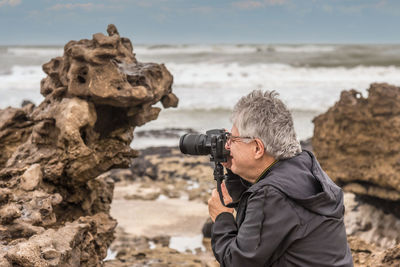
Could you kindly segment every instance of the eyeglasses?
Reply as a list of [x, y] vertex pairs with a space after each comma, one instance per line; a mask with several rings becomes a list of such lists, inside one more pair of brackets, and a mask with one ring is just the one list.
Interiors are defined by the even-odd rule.
[[[230, 133], [228, 133], [226, 134], [227, 138], [227, 144], [230, 146], [232, 142], [238, 141], [242, 141], [242, 139], [248, 140], [252, 140], [254, 139], [253, 137], [245, 136], [234, 136]], [[245, 143], [247, 143], [246, 141]]]

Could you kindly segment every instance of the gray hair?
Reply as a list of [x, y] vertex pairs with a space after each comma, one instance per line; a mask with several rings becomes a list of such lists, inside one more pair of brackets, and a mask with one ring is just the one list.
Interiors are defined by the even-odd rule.
[[247, 136], [260, 139], [264, 144], [266, 152], [276, 159], [281, 159], [290, 158], [296, 155], [302, 151], [300, 144], [296, 137], [292, 117], [290, 112], [281, 100], [277, 98], [278, 94], [274, 91], [271, 92], [267, 91], [264, 93], [260, 90], [255, 90], [243, 97], [235, 104], [232, 114], [231, 119], [233, 123], [238, 129], [241, 136]]

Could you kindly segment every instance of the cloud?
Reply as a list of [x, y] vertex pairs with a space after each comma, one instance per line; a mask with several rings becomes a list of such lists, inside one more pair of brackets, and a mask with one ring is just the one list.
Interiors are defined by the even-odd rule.
[[95, 10], [93, 9], [103, 8], [105, 7], [104, 4], [83, 3], [78, 3], [74, 4], [57, 4], [52, 6], [47, 9], [57, 11], [66, 9], [69, 10], [78, 9], [82, 9], [88, 11]]
[[15, 6], [21, 4], [21, 0], [0, 0], [0, 7], [5, 6], [3, 5]]
[[258, 1], [238, 1], [240, 2], [235, 2], [234, 1], [233, 6], [241, 9], [253, 9], [264, 6], [263, 5], [263, 3]]
[[288, 0], [266, 0], [258, 1], [248, 0], [244, 0], [242, 1], [238, 1], [233, 3], [232, 5], [237, 8], [242, 9], [252, 9], [261, 8], [265, 7], [270, 6], [284, 5], [288, 3]]
[[398, 1], [391, 1], [390, 4], [388, 0], [370, 1], [363, 1], [352, 3], [348, 3], [344, 1], [335, 3], [332, 2], [328, 4], [328, 3], [321, 0], [317, 3], [321, 7], [323, 11], [331, 13], [339, 13], [349, 15], [361, 15], [368, 11], [372, 11], [373, 13], [380, 12], [387, 14], [398, 15], [400, 12], [400, 5]]
[[210, 6], [198, 6], [200, 7], [195, 7], [188, 9], [191, 11], [195, 13], [208, 14], [212, 13], [214, 10], [214, 8]]

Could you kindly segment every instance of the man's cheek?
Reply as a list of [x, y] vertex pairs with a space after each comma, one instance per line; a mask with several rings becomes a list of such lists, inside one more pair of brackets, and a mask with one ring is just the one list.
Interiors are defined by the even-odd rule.
[[236, 160], [232, 159], [230, 161], [231, 170], [234, 171], [235, 168], [236, 170], [236, 166], [235, 161]]
[[228, 166], [232, 166], [232, 158], [230, 157], [229, 156], [227, 162]]

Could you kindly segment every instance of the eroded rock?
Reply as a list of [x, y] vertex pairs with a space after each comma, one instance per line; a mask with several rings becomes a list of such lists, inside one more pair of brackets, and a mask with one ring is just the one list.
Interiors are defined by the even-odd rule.
[[64, 56], [55, 58], [42, 66], [47, 76], [41, 83], [41, 93], [46, 99], [37, 107], [29, 103], [22, 108], [8, 108], [0, 111], [0, 147], [2, 151], [0, 158], [0, 266], [101, 266], [108, 247], [112, 241], [116, 222], [109, 214], [114, 185], [113, 180], [101, 174], [113, 168], [127, 168], [132, 160], [138, 153], [130, 147], [135, 127], [157, 118], [161, 108], [153, 107], [160, 100], [165, 107], [176, 107], [178, 100], [171, 90], [173, 78], [164, 65], [137, 62], [130, 39], [120, 37], [115, 25], [108, 25], [108, 37], [100, 33], [94, 34], [92, 40], [71, 41], [64, 46]]
[[400, 203], [400, 87], [393, 86], [386, 84], [372, 84], [368, 90], [368, 98], [364, 98], [360, 93], [354, 90], [343, 91], [339, 101], [324, 114], [320, 115], [314, 119], [315, 128], [312, 142], [313, 148], [322, 166], [331, 177], [346, 190], [359, 194], [367, 195]]
[[390, 248], [400, 243], [400, 219], [393, 215], [385, 212], [383, 210], [364, 202], [353, 193], [346, 192], [344, 195], [345, 211], [344, 221], [346, 226], [346, 233], [352, 236], [356, 236], [368, 243], [384, 249]]
[[355, 236], [349, 236], [348, 240], [351, 250], [353, 258], [354, 266], [357, 267], [371, 266], [376, 267], [386, 267], [399, 266], [400, 262], [400, 244], [398, 244], [392, 248], [384, 250], [372, 244], [366, 242], [359, 238]]
[[312, 139], [312, 147], [323, 168], [336, 183], [343, 187], [345, 191], [354, 193], [345, 193], [345, 201], [346, 209], [345, 220], [347, 232], [352, 250], [355, 266], [395, 266], [400, 265], [399, 249], [400, 235], [400, 142], [400, 88], [392, 85], [374, 83], [368, 88], [369, 96], [365, 98], [355, 90], [343, 91], [339, 101], [325, 113], [314, 119], [314, 135]]

